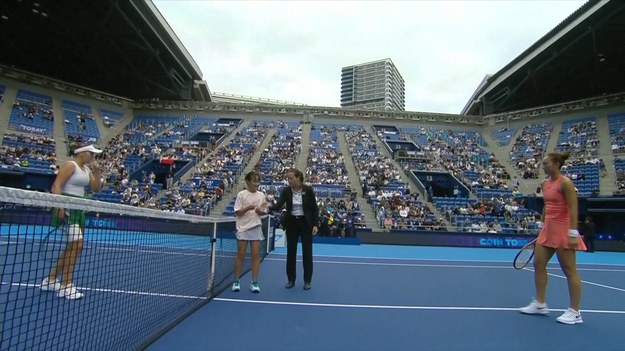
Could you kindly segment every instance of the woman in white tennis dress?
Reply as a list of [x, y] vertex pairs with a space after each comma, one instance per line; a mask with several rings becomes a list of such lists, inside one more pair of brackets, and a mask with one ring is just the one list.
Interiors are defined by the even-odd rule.
[[259, 293], [260, 289], [257, 281], [259, 272], [260, 262], [260, 243], [264, 238], [262, 230], [262, 216], [266, 214], [268, 205], [265, 194], [257, 190], [260, 184], [260, 175], [255, 172], [249, 172], [245, 178], [247, 189], [240, 191], [237, 195], [234, 207], [236, 218], [236, 235], [238, 242], [238, 252], [235, 267], [235, 280], [232, 286], [232, 291], [236, 292], [240, 291], [240, 272], [246, 255], [248, 242], [251, 242], [252, 260], [252, 279], [250, 290], [254, 293]]

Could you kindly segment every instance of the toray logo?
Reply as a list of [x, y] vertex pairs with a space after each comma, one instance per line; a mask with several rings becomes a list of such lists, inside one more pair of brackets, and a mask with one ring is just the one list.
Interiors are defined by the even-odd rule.
[[529, 243], [530, 239], [526, 239], [504, 238], [480, 238], [480, 246], [487, 247], [499, 247], [518, 248], [523, 246]]

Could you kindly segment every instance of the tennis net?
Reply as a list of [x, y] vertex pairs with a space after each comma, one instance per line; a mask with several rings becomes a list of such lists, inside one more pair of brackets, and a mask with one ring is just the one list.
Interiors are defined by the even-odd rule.
[[[2, 324], [0, 328], [0, 350], [49, 349], [78, 350], [132, 350], [143, 349], [184, 318], [231, 285], [237, 248], [234, 218], [219, 219], [170, 213], [123, 205], [4, 187], [0, 187], [0, 262], [1, 266], [0, 305]], [[47, 291], [42, 289], [42, 283], [49, 275], [70, 242], [69, 237], [76, 234], [75, 226], [84, 212], [83, 247], [74, 267], [73, 284], [85, 296], [72, 300], [60, 297], [52, 278]], [[55, 208], [64, 208], [70, 213], [62, 225], [51, 225]], [[265, 239], [273, 232], [271, 218], [264, 220]], [[264, 240], [261, 258], [270, 251], [270, 240]], [[248, 271], [251, 265], [249, 253], [243, 271]], [[58, 274], [59, 280], [63, 283], [63, 274]], [[68, 265], [62, 265], [66, 274]]]

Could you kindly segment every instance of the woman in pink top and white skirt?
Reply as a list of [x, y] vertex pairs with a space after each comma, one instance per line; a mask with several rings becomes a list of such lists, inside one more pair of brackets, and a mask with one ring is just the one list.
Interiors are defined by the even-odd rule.
[[556, 321], [566, 324], [578, 324], [583, 322], [579, 310], [582, 288], [581, 280], [576, 268], [576, 250], [586, 251], [586, 248], [577, 228], [578, 218], [578, 207], [577, 192], [571, 180], [561, 174], [561, 168], [570, 155], [558, 153], [551, 153], [542, 161], [544, 173], [548, 175], [548, 179], [542, 183], [542, 189], [544, 196], [544, 206], [541, 220], [544, 224], [538, 237], [534, 251], [534, 269], [536, 293], [535, 299], [527, 306], [520, 309], [523, 314], [548, 314], [549, 310], [545, 302], [546, 289], [548, 278], [546, 267], [550, 259], [556, 254], [562, 270], [567, 278], [570, 298], [570, 307]]
[[264, 193], [257, 190], [260, 184], [260, 175], [255, 172], [249, 172], [245, 178], [247, 189], [240, 191], [237, 195], [234, 207], [236, 218], [236, 235], [238, 242], [238, 252], [235, 264], [235, 280], [232, 286], [232, 291], [236, 292], [240, 291], [240, 272], [246, 255], [248, 242], [251, 242], [252, 260], [252, 279], [250, 290], [254, 293], [259, 293], [260, 289], [257, 281], [259, 272], [260, 262], [260, 243], [264, 238], [262, 230], [262, 221], [261, 217], [267, 213], [268, 204]]

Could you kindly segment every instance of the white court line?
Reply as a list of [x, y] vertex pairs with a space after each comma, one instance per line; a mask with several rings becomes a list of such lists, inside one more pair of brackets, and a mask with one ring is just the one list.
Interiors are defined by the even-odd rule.
[[[584, 280], [581, 280], [581, 282], [586, 284], [604, 288], [622, 292], [625, 292], [625, 289], [620, 288], [608, 285], [602, 284]], [[565, 276], [552, 273], [546, 273], [550, 276], [561, 278], [566, 280], [567, 279]], [[534, 272], [534, 270], [530, 268], [524, 268], [523, 270]]]
[[[114, 289], [95, 288], [81, 287], [75, 287], [79, 290], [114, 293], [149, 296], [178, 298], [205, 300], [209, 298], [199, 296], [195, 296], [172, 294], [156, 293], [126, 290]], [[14, 283], [2, 282], [1, 285], [9, 285], [19, 287], [40, 288], [41, 284], [18, 283]]]
[[[316, 303], [312, 302], [296, 302], [286, 301], [264, 300], [257, 300], [222, 298], [216, 297], [215, 301], [238, 303], [258, 304], [277, 305], [295, 306], [316, 307], [344, 308], [363, 309], [378, 309], [401, 310], [421, 310], [444, 311], [448, 310], [455, 311], [513, 311], [518, 312], [520, 308], [498, 307], [481, 307], [459, 306], [423, 306], [401, 305], [381, 305], [359, 304]], [[625, 315], [625, 311], [621, 310], [581, 310], [582, 312], [587, 313], [612, 314], [620, 314]], [[566, 309], [550, 309], [551, 311], [560, 312], [566, 311]]]
[[[379, 257], [367, 256], [334, 255], [322, 255], [314, 254], [314, 257], [353, 259], [366, 259], [388, 261], [408, 260], [415, 261], [451, 262], [470, 262], [477, 263], [481, 262], [488, 263], [506, 263], [510, 264], [514, 255], [513, 253], [510, 260], [487, 260], [465, 259], [446, 259], [424, 258]], [[625, 266], [625, 262], [620, 264], [612, 263], [578, 263], [578, 268], [580, 265], [603, 266], [612, 266], [621, 267]], [[286, 253], [271, 252], [271, 255], [280, 256], [286, 256]], [[549, 263], [549, 265], [558, 265], [554, 261], [553, 263]], [[301, 258], [301, 253], [297, 255]]]
[[[431, 264], [409, 263], [399, 263], [377, 262], [340, 261], [320, 260], [315, 260], [315, 263], [328, 264], [351, 265], [380, 266], [389, 266], [412, 267], [434, 267], [457, 268], [469, 268], [502, 269], [514, 269], [513, 265], [485, 265], [443, 264]], [[625, 272], [625, 269], [613, 269], [591, 268], [578, 268], [579, 271], [588, 271], [611, 272]], [[268, 257], [263, 260], [284, 262], [284, 259], [272, 258]], [[560, 270], [559, 266], [555, 267], [549, 267], [546, 269], [555, 270]]]
[[[315, 260], [314, 263], [329, 264], [359, 265], [372, 266], [390, 266], [413, 267], [438, 267], [461, 268], [481, 268], [502, 269], [506, 269], [513, 268], [512, 266], [508, 267], [503, 265], [499, 266], [477, 265], [464, 265], [442, 264], [427, 264], [411, 263], [407, 263], [369, 262], [345, 261], [337, 261], [319, 260]], [[275, 261], [279, 261], [283, 262], [285, 259], [268, 258], [268, 257], [263, 260]]]

